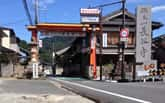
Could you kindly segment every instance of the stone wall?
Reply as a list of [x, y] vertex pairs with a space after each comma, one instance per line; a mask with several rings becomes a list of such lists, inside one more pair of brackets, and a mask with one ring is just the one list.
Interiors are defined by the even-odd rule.
[[1, 64], [1, 77], [9, 77], [13, 76], [14, 72], [14, 66], [11, 62], [7, 64], [4, 64], [6, 63]]

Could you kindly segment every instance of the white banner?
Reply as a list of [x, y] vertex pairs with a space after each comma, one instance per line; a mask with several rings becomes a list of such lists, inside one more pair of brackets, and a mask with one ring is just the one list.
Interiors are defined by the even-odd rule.
[[107, 33], [103, 33], [102, 37], [103, 41], [102, 39], [103, 43], [103, 47], [107, 47]]
[[41, 40], [39, 40], [39, 48], [42, 48], [43, 46], [43, 41]]
[[96, 47], [96, 35], [95, 37], [93, 33], [92, 35], [91, 40], [91, 49], [95, 49]]

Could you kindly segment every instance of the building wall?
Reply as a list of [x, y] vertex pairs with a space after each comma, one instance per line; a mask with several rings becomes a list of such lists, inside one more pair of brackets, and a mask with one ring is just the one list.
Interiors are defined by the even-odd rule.
[[[10, 49], [9, 52], [4, 53], [8, 56], [5, 58], [9, 58], [9, 62], [7, 63], [0, 63], [1, 68], [0, 73], [1, 71], [1, 76], [4, 77], [10, 77], [14, 75], [14, 68], [15, 70], [14, 66], [16, 63], [17, 61], [18, 63], [18, 57], [17, 57], [18, 55], [16, 54], [20, 52], [20, 50], [17, 43], [16, 42], [16, 38], [15, 34], [13, 34], [14, 32], [10, 30], [6, 30], [6, 29], [2, 31], [7, 35], [1, 38], [1, 46], [6, 48], [9, 49]], [[11, 52], [14, 51], [16, 52]]]
[[2, 46], [8, 48], [10, 48], [10, 31], [8, 30], [3, 30], [3, 31], [7, 36], [8, 37], [4, 36], [6, 37], [2, 37]]
[[12, 62], [9, 63], [5, 64], [7, 63], [2, 63], [1, 66], [1, 76], [4, 77], [9, 77], [13, 76], [14, 72], [14, 66]]
[[20, 51], [18, 44], [16, 43], [16, 39], [15, 35], [11, 35], [11, 31], [9, 30], [3, 30], [3, 32], [8, 36], [2, 37], [2, 46], [6, 48], [10, 49], [16, 52], [17, 53], [21, 52]]

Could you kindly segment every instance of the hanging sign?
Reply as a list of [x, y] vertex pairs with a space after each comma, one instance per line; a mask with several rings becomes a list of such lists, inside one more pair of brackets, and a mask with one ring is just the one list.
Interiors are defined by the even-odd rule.
[[100, 19], [100, 12], [101, 14], [100, 9], [96, 9], [86, 8], [82, 8], [80, 9], [81, 23], [87, 23], [92, 24], [99, 23]]

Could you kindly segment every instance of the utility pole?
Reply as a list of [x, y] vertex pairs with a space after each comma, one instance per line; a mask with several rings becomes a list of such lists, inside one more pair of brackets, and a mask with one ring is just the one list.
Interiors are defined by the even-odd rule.
[[123, 28], [125, 28], [125, 6], [126, 0], [122, 0], [122, 11], [123, 15], [122, 24]]
[[39, 1], [37, 0], [35, 0], [35, 24], [38, 24], [39, 20], [39, 10], [38, 12], [39, 5]]
[[102, 35], [103, 33], [102, 28], [103, 30], [102, 21], [102, 8], [100, 8], [100, 13], [101, 11], [100, 16], [100, 25], [99, 23], [100, 29], [100, 36], [99, 34], [100, 42], [100, 55], [99, 59], [100, 67], [100, 81], [102, 81], [102, 70], [103, 72], [102, 63], [102, 48], [103, 50], [102, 43]]
[[[121, 67], [120, 65], [121, 69], [121, 80], [125, 80], [125, 72], [124, 59], [124, 52], [125, 46], [125, 42], [124, 42], [120, 40], [120, 45], [119, 43], [120, 47], [119, 45], [121, 52], [120, 50], [121, 60]], [[125, 27], [125, 6], [126, 0], [122, 0], [122, 11], [123, 15], [122, 24], [122, 28], [120, 29], [124, 29]], [[120, 59], [120, 56], [119, 57]]]

